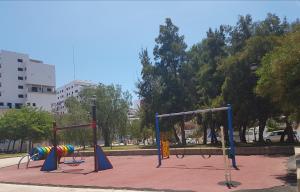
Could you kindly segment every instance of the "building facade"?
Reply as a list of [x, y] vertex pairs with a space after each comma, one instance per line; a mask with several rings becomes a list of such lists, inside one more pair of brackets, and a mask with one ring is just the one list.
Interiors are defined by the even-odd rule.
[[58, 88], [57, 87], [56, 94], [56, 104], [55, 102], [52, 106], [53, 111], [59, 114], [63, 114], [67, 112], [67, 108], [65, 106], [65, 102], [69, 97], [73, 97], [77, 99], [78, 100], [80, 100], [80, 96], [79, 94], [83, 89], [87, 87], [91, 87], [96, 86], [95, 84], [88, 81], [78, 80], [74, 80], [69, 83]]
[[0, 108], [4, 109], [15, 108], [19, 108], [23, 105], [33, 106], [34, 107], [41, 108], [44, 110], [51, 111], [51, 104], [56, 100], [55, 91], [55, 66], [53, 65], [45, 64], [41, 61], [32, 59], [26, 54], [18, 53], [9, 51], [1, 50], [0, 53]]

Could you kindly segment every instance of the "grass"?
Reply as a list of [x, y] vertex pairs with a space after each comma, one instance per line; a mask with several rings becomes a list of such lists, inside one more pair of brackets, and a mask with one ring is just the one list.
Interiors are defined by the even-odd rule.
[[27, 153], [20, 153], [10, 154], [0, 153], [0, 159], [8, 158], [15, 157], [19, 157], [26, 154]]

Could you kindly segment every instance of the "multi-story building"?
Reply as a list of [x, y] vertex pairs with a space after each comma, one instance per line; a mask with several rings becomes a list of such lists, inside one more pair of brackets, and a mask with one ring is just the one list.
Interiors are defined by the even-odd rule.
[[55, 93], [55, 66], [53, 65], [45, 64], [41, 61], [29, 58], [27, 54], [18, 53], [14, 52], [1, 50], [0, 53], [0, 108], [4, 109], [11, 108], [19, 108], [23, 105], [26, 105], [44, 109], [50, 111], [51, 109], [51, 104], [56, 100]]
[[74, 80], [69, 83], [58, 88], [57, 87], [56, 94], [56, 104], [55, 102], [52, 106], [53, 111], [59, 114], [63, 114], [67, 112], [67, 108], [65, 106], [65, 100], [70, 97], [74, 97], [78, 100], [80, 100], [80, 98], [79, 94], [83, 89], [87, 87], [96, 86], [96, 85], [88, 81], [78, 80]]

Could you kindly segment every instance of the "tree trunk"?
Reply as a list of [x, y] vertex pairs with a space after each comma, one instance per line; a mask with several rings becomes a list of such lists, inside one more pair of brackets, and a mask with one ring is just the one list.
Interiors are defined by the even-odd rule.
[[186, 145], [185, 130], [185, 124], [184, 119], [182, 119], [180, 124], [181, 134], [182, 145]]
[[30, 147], [31, 147], [30, 150], [34, 149], [33, 148], [33, 141], [31, 139], [30, 144], [31, 144]]
[[287, 118], [286, 120], [286, 132], [288, 137], [287, 140], [288, 143], [294, 143], [295, 142], [294, 137], [293, 129], [291, 124], [289, 120]]
[[247, 143], [246, 138], [246, 133], [247, 127], [248, 126], [244, 125], [242, 127], [242, 140], [240, 140], [244, 143]]
[[229, 130], [227, 125], [224, 125], [224, 130], [225, 134], [224, 132], [225, 142], [226, 146], [229, 145]]
[[23, 152], [22, 151], [23, 143], [24, 142], [22, 138], [21, 141], [21, 145], [20, 143], [19, 153]]
[[105, 147], [109, 147], [110, 145], [110, 137], [109, 130], [107, 128], [103, 128], [103, 132], [104, 144]]
[[287, 142], [290, 143], [294, 143], [294, 138], [293, 129], [291, 124], [288, 119], [288, 115], [286, 115], [285, 121], [286, 125], [286, 129], [285, 127], [283, 134], [281, 135], [280, 142], [284, 142], [285, 135], [287, 135], [288, 139], [287, 137]]
[[12, 152], [14, 152], [15, 146], [15, 144], [16, 140], [13, 140]]
[[243, 142], [242, 131], [242, 126], [240, 125], [238, 126], [239, 132], [240, 143], [241, 142]]
[[172, 128], [175, 139], [178, 144], [181, 144], [181, 142], [176, 132], [176, 130], [174, 126]]
[[215, 126], [215, 124], [211, 124], [211, 143], [213, 144], [217, 144], [218, 142], [216, 135]]
[[265, 128], [267, 119], [260, 119], [259, 122], [259, 142], [261, 143], [265, 143], [263, 136], [263, 135]]
[[203, 136], [203, 144], [205, 144], [206, 146], [207, 142], [207, 125], [204, 121], [203, 126], [203, 133], [204, 131]]
[[11, 140], [9, 140], [9, 143], [6, 151], [8, 152], [11, 144]]

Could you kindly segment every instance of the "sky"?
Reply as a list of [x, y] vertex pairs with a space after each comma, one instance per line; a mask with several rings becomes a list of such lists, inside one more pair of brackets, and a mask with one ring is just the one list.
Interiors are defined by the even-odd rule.
[[139, 60], [139, 52], [146, 47], [151, 55], [159, 32], [159, 25], [164, 24], [165, 18], [171, 18], [174, 24], [179, 27], [179, 33], [185, 36], [185, 41], [189, 47], [203, 39], [209, 27], [216, 28], [222, 24], [234, 25], [237, 21], [239, 15], [251, 14], [254, 21], [263, 20], [269, 12], [277, 14], [281, 18], [285, 17], [290, 22], [300, 17], [300, 1], [254, 1], [179, 1], [123, 1], [4, 1], [0, 1], [0, 49], [24, 53], [28, 54], [31, 58], [41, 60], [45, 63], [55, 65], [56, 71], [56, 86], [60, 87], [74, 79], [73, 51], [74, 47], [75, 79], [88, 80], [95, 83], [118, 84], [122, 86], [123, 90], [128, 90], [132, 95], [135, 101], [138, 97], [136, 93], [136, 83], [140, 77], [141, 67]]

